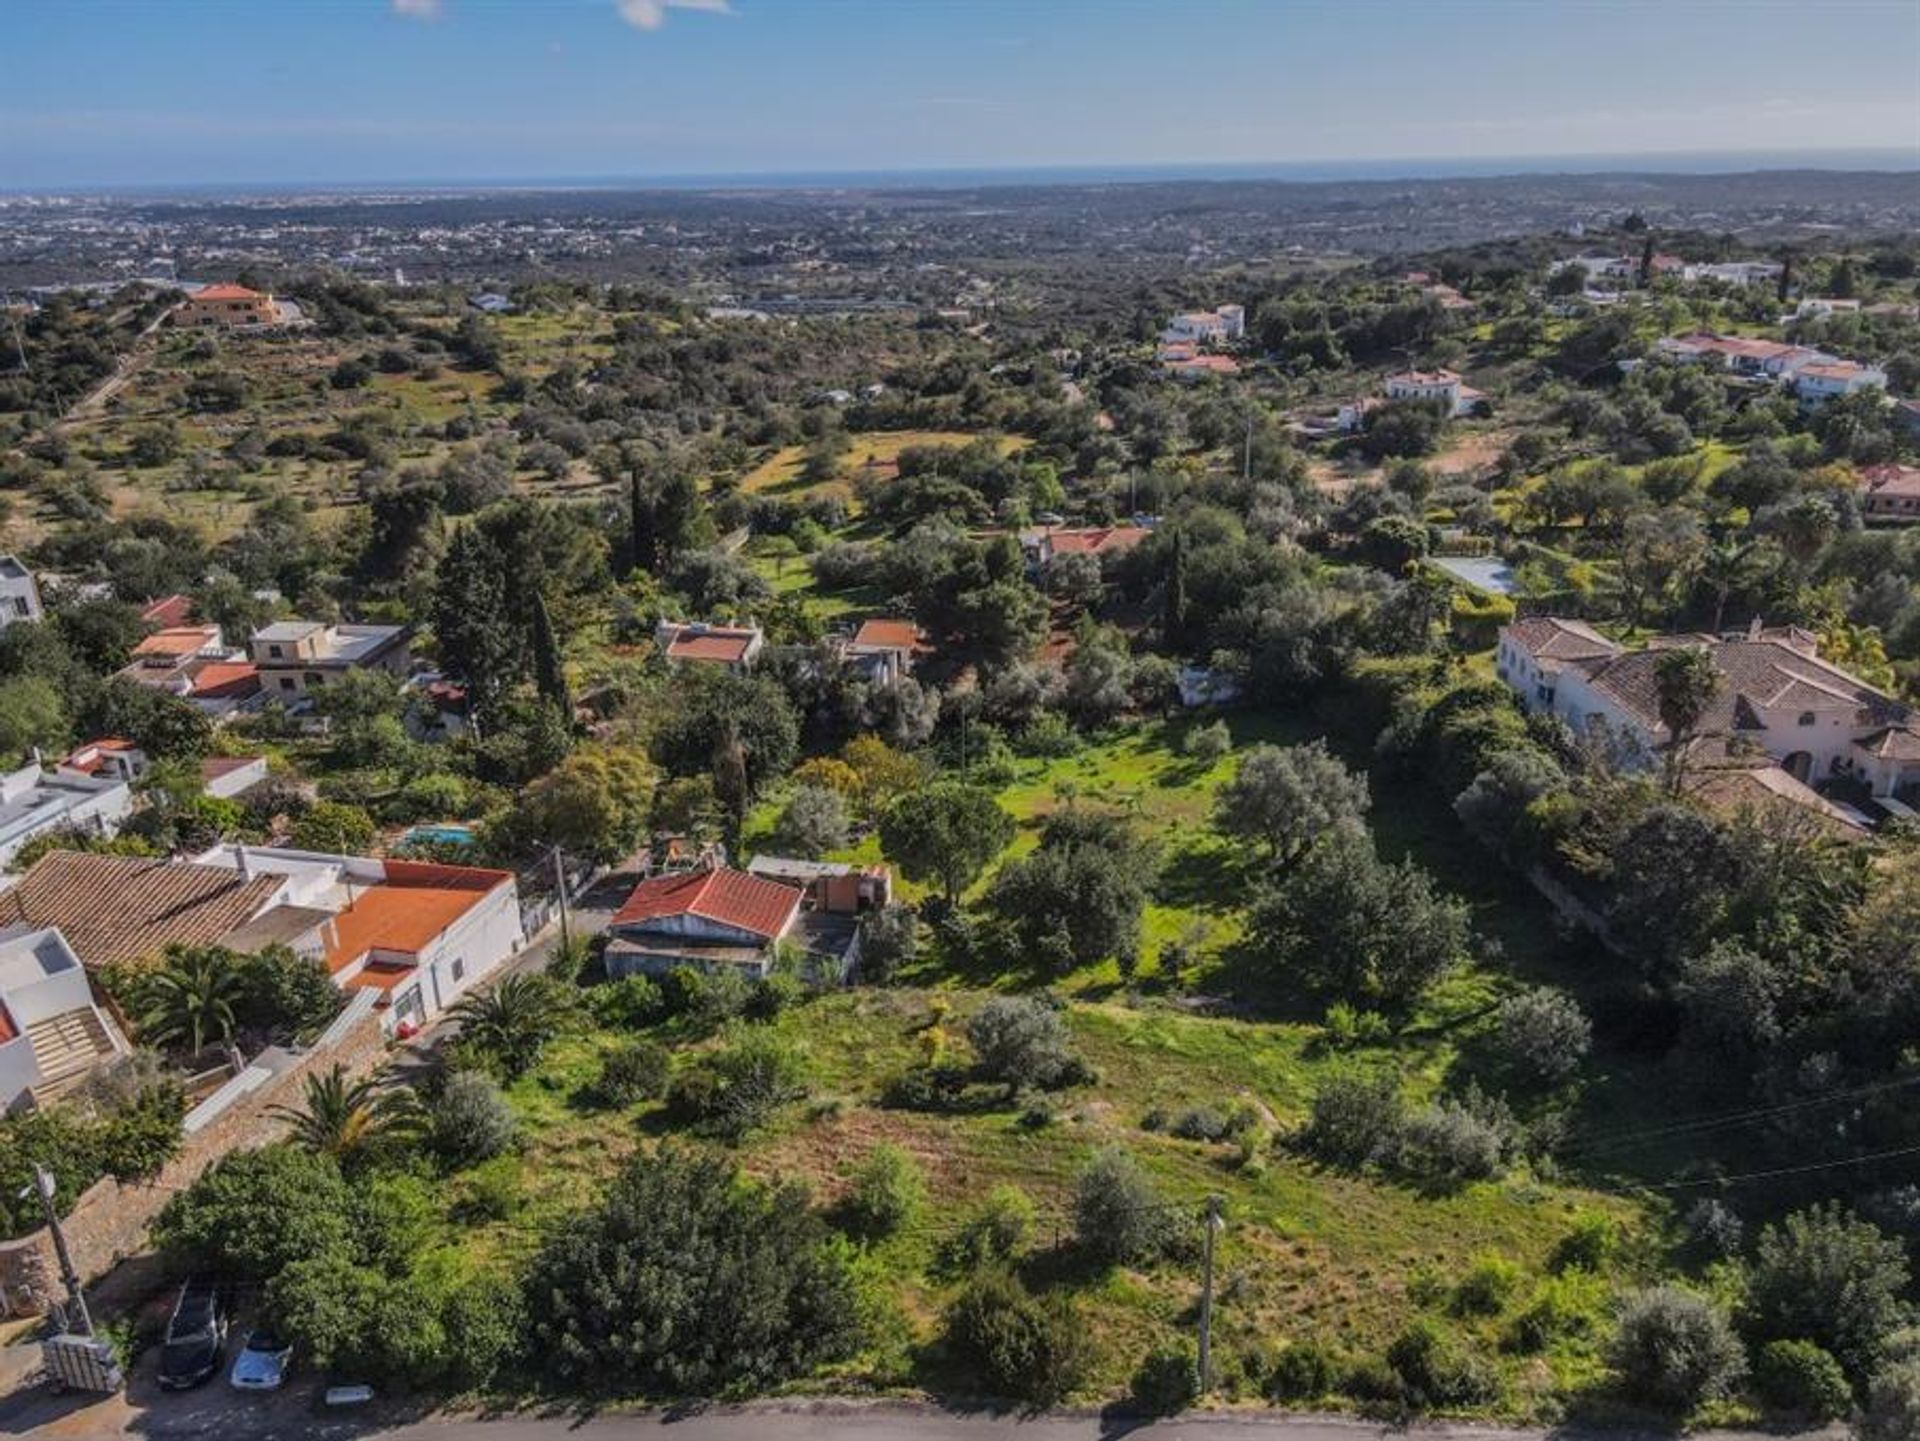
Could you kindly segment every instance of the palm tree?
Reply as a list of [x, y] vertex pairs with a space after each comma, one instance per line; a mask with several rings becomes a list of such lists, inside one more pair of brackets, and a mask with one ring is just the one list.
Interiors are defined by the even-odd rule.
[[1666, 765], [1668, 794], [1677, 796], [1683, 788], [1688, 753], [1702, 723], [1722, 687], [1723, 680], [1709, 650], [1703, 646], [1683, 646], [1662, 652], [1654, 662], [1658, 713], [1669, 734]]
[[510, 1081], [530, 1068], [548, 1041], [560, 1030], [569, 1009], [563, 990], [546, 976], [511, 975], [489, 990], [464, 995], [450, 1010], [459, 1023], [459, 1042], [492, 1058]]
[[142, 983], [140, 1028], [144, 1042], [164, 1046], [186, 1042], [195, 1056], [205, 1049], [209, 1039], [231, 1040], [234, 1026], [234, 1002], [245, 984], [232, 954], [216, 947], [191, 948], [169, 947], [163, 966], [146, 977]]
[[286, 1106], [271, 1107], [269, 1114], [290, 1124], [293, 1140], [308, 1149], [345, 1162], [380, 1141], [414, 1133], [423, 1121], [418, 1101], [409, 1089], [384, 1087], [379, 1076], [349, 1082], [344, 1067], [336, 1063], [329, 1072], [306, 1077], [304, 1110]]

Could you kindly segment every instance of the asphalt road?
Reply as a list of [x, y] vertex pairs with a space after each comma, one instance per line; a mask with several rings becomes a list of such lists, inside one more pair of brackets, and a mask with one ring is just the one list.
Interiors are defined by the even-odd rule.
[[[1261, 1412], [1204, 1415], [1149, 1422], [1115, 1415], [1051, 1414], [1038, 1417], [854, 1402], [776, 1403], [677, 1412], [588, 1415], [566, 1412], [488, 1418], [432, 1416], [411, 1420], [318, 1411], [311, 1395], [238, 1396], [217, 1383], [185, 1396], [120, 1398], [85, 1400], [26, 1393], [0, 1401], [0, 1437], [82, 1438], [141, 1437], [157, 1441], [204, 1437], [227, 1441], [581, 1441], [1113, 1441], [1134, 1435], [1169, 1441], [1543, 1441], [1655, 1441], [1674, 1433], [1594, 1431], [1571, 1426], [1547, 1430], [1425, 1423], [1406, 1428], [1339, 1417], [1282, 1416]], [[1688, 1441], [1781, 1441], [1778, 1433], [1695, 1432]], [[1807, 1441], [1844, 1441], [1843, 1427], [1803, 1433]]]

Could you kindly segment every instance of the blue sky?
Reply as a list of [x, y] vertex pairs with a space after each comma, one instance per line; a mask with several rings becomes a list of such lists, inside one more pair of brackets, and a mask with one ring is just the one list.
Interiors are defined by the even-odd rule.
[[1233, 163], [1735, 151], [1901, 149], [1920, 161], [1920, 2], [1904, 0], [1159, 0], [0, 0], [0, 187], [157, 183], [522, 178], [1005, 166]]

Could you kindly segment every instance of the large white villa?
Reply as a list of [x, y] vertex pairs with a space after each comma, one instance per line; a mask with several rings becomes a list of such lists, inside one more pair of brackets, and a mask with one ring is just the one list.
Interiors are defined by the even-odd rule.
[[1699, 731], [1719, 754], [1763, 753], [1802, 786], [1832, 779], [1855, 779], [1879, 802], [1893, 801], [1892, 811], [1920, 799], [1920, 718], [1907, 706], [1819, 656], [1817, 638], [1795, 627], [1764, 628], [1758, 624], [1735, 636], [1681, 635], [1657, 637], [1644, 649], [1628, 650], [1582, 621], [1550, 617], [1521, 618], [1500, 631], [1496, 669], [1528, 709], [1560, 715], [1579, 734], [1603, 726], [1649, 757], [1670, 739], [1659, 713], [1656, 664], [1661, 650], [1690, 644], [1707, 649], [1724, 682]]

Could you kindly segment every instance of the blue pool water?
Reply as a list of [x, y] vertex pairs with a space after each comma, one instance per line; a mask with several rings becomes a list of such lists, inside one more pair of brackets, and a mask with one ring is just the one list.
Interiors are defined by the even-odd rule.
[[402, 844], [414, 843], [471, 846], [476, 838], [471, 826], [451, 824], [433, 825], [418, 825], [411, 828], [402, 836]]
[[1486, 592], [1499, 595], [1510, 595], [1516, 586], [1514, 571], [1504, 562], [1496, 558], [1433, 557], [1430, 563], [1450, 573], [1469, 585]]

